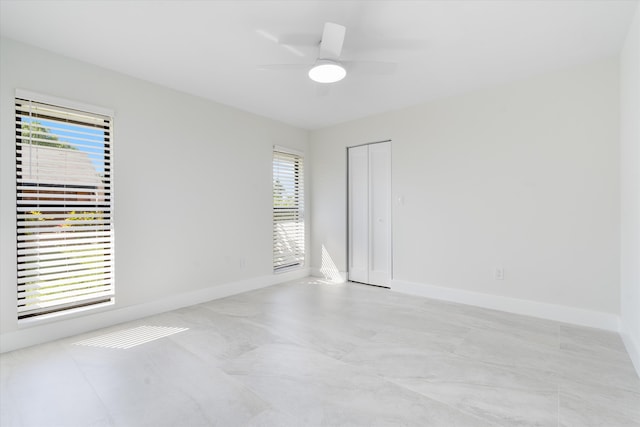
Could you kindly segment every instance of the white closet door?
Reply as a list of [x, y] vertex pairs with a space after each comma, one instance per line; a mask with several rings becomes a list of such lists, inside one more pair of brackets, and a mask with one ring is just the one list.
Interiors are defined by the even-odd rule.
[[385, 142], [350, 148], [348, 152], [349, 166], [349, 189], [348, 193], [349, 203], [349, 280], [388, 287], [391, 276], [391, 148], [390, 142]]
[[389, 286], [391, 263], [391, 183], [390, 142], [369, 144], [369, 222], [370, 226], [369, 243], [369, 283], [381, 286]]
[[368, 182], [369, 178], [368, 167], [368, 146], [361, 146], [348, 149], [348, 156], [349, 163], [348, 170], [349, 190], [348, 197], [349, 203], [348, 207], [349, 213], [349, 280], [365, 283], [369, 282], [369, 204], [368, 200], [369, 196]]

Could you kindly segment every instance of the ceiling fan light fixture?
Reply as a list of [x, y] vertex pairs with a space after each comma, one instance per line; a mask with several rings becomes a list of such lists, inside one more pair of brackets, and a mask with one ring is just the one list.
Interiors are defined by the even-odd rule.
[[333, 83], [342, 80], [346, 75], [346, 71], [344, 67], [337, 62], [329, 60], [320, 60], [308, 71], [309, 78], [314, 81], [320, 83]]

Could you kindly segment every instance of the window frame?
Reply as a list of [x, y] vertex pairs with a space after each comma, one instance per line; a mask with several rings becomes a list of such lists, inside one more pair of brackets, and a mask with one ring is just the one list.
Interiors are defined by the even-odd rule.
[[[114, 146], [114, 111], [91, 105], [19, 89], [15, 90], [16, 316], [19, 324], [66, 316], [115, 304]], [[83, 182], [61, 183], [69, 177], [58, 171], [43, 173], [44, 166], [33, 166], [34, 171], [26, 172], [25, 159], [31, 163], [45, 161], [39, 157], [34, 160], [33, 156], [49, 151], [48, 165], [68, 167], [67, 157], [74, 157], [72, 149], [83, 153], [75, 157], [87, 157], [83, 160], [85, 172], [92, 169], [95, 175], [90, 186]], [[53, 131], [45, 126], [39, 125], [60, 139], [60, 144], [71, 147], [34, 143], [33, 132], [44, 132], [37, 128], [33, 131], [30, 124], [44, 120], [49, 125], [53, 124], [60, 127]], [[38, 231], [29, 230], [25, 223], [25, 214], [31, 205], [44, 208], [37, 212], [51, 222]], [[75, 251], [64, 240], [73, 238], [74, 244], [90, 245], [90, 240], [100, 242], [96, 255], [90, 257], [86, 255], [75, 256], [68, 254]], [[25, 105], [40, 113], [49, 106], [54, 112], [51, 117], [29, 120], [29, 132], [25, 133], [22, 123]], [[58, 274], [61, 282], [68, 280], [68, 291], [51, 290], [53, 279], [51, 273], [43, 273], [52, 267], [61, 272]], [[88, 148], [79, 148], [78, 138], [96, 138], [93, 156], [102, 168], [102, 173], [92, 160]], [[24, 304], [26, 291], [36, 298], [43, 298], [42, 305], [35, 305], [30, 309]], [[29, 245], [29, 242], [45, 242], [44, 245], [51, 249], [52, 261], [44, 261], [44, 250], [40, 244]], [[94, 129], [94, 136], [77, 136], [80, 126]], [[55, 163], [52, 152], [55, 151], [66, 160]], [[25, 278], [34, 279], [36, 286], [30, 290]], [[79, 227], [89, 221], [95, 222], [95, 227]], [[37, 196], [25, 197], [31, 194], [28, 187], [33, 186]], [[101, 268], [104, 271], [104, 278], [94, 277]], [[30, 247], [30, 261], [22, 248]], [[38, 147], [26, 157], [26, 150]], [[80, 165], [70, 169], [78, 174]], [[75, 113], [80, 115], [76, 121], [72, 116]], [[64, 227], [54, 232], [51, 227]], [[33, 262], [33, 268], [24, 263]], [[79, 259], [86, 256], [92, 260]]]
[[[273, 273], [277, 274], [304, 268], [306, 261], [306, 227], [304, 198], [305, 194], [304, 179], [304, 153], [285, 147], [274, 145], [272, 152], [272, 201], [273, 259]], [[294, 186], [292, 199], [294, 206], [290, 207], [276, 206], [276, 184], [278, 180], [276, 176], [276, 160], [284, 161], [289, 158], [295, 163], [292, 167], [293, 176], [289, 170], [282, 172], [288, 176], [281, 174], [280, 178], [289, 182]], [[284, 233], [281, 225], [286, 222], [295, 223], [287, 230], [293, 233], [293, 238], [285, 240], [281, 238]], [[286, 251], [278, 246], [287, 243], [295, 249]]]

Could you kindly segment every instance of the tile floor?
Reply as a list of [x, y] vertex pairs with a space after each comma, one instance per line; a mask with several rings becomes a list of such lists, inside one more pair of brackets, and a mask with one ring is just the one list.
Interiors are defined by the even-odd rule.
[[[201, 304], [98, 331], [0, 355], [0, 426], [410, 426], [640, 426], [640, 381], [617, 334], [511, 314], [408, 296], [383, 289], [355, 284], [327, 284], [312, 278]], [[78, 345], [81, 341], [111, 333], [143, 331], [171, 331], [171, 335], [125, 349]]]

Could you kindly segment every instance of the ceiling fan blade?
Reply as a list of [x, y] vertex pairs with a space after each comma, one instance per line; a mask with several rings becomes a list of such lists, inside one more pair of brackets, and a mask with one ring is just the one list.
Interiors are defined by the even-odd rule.
[[337, 60], [341, 53], [344, 41], [346, 29], [344, 26], [338, 24], [327, 22], [325, 24], [320, 46], [319, 59], [324, 59]]
[[320, 40], [317, 34], [295, 33], [281, 36], [282, 37], [277, 38], [277, 42], [282, 45], [299, 46], [317, 46]]
[[307, 70], [311, 68], [314, 64], [266, 64], [262, 65], [258, 65], [256, 68], [259, 70], [268, 71], [281, 71], [292, 70], [296, 71], [303, 70]]
[[393, 74], [397, 69], [398, 65], [397, 63], [380, 61], [353, 60], [351, 61], [341, 61], [341, 63], [347, 67], [349, 71], [356, 72], [362, 74], [387, 75]]

